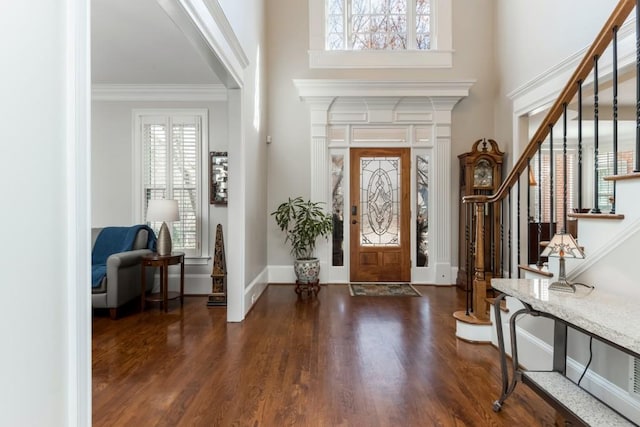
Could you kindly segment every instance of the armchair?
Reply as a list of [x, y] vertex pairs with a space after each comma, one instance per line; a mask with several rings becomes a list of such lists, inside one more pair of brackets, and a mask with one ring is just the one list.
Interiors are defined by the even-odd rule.
[[[131, 250], [110, 254], [106, 260], [106, 274], [92, 290], [92, 307], [109, 309], [110, 317], [115, 320], [118, 316], [118, 308], [135, 298], [140, 297], [141, 291], [141, 260], [142, 256], [153, 253], [150, 242], [155, 242], [155, 235], [150, 239], [149, 232], [154, 233], [146, 228], [140, 228], [137, 232]], [[146, 291], [151, 290], [154, 281], [155, 269], [146, 273]], [[92, 248], [95, 248], [96, 241], [103, 228], [92, 228]]]

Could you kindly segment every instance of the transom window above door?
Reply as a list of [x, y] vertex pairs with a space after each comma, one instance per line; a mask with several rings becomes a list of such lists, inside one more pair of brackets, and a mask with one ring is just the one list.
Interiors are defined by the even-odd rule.
[[310, 44], [309, 54], [310, 68], [452, 68], [452, 8], [450, 0], [309, 0]]
[[326, 27], [325, 34], [325, 49], [330, 50], [428, 50], [430, 46], [430, 20], [431, 0], [325, 0]]

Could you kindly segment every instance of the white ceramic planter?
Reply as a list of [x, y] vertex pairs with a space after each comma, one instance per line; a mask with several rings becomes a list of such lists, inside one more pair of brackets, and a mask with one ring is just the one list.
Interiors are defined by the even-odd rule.
[[299, 284], [300, 283], [315, 283], [319, 277], [320, 267], [319, 258], [312, 258], [310, 259], [302, 259], [294, 261], [294, 270]]

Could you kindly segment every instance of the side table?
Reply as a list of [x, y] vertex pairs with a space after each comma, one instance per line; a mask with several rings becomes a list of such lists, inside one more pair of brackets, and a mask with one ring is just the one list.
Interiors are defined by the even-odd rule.
[[[168, 312], [168, 300], [179, 298], [182, 306], [184, 299], [184, 252], [173, 252], [169, 255], [161, 255], [154, 253], [142, 257], [141, 266], [141, 286], [142, 290], [141, 297], [141, 311], [144, 311], [145, 301], [161, 302], [165, 312]], [[161, 293], [146, 294], [146, 267], [160, 267], [160, 279]], [[180, 292], [168, 292], [168, 265], [180, 264]]]

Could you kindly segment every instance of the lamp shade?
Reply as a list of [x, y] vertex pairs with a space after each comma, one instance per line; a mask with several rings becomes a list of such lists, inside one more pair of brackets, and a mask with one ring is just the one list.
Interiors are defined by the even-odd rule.
[[584, 258], [584, 253], [570, 233], [556, 233], [540, 256], [559, 257], [559, 265], [558, 280], [549, 285], [549, 290], [553, 290], [563, 292], [567, 292], [574, 293], [576, 288], [574, 284], [570, 283], [566, 277], [565, 262], [565, 258]]
[[584, 254], [571, 234], [567, 233], [556, 233], [542, 253], [541, 256], [548, 256], [566, 258], [584, 258]]
[[147, 221], [161, 221], [165, 222], [178, 221], [179, 217], [178, 202], [175, 200], [153, 199], [149, 200], [147, 212]]

